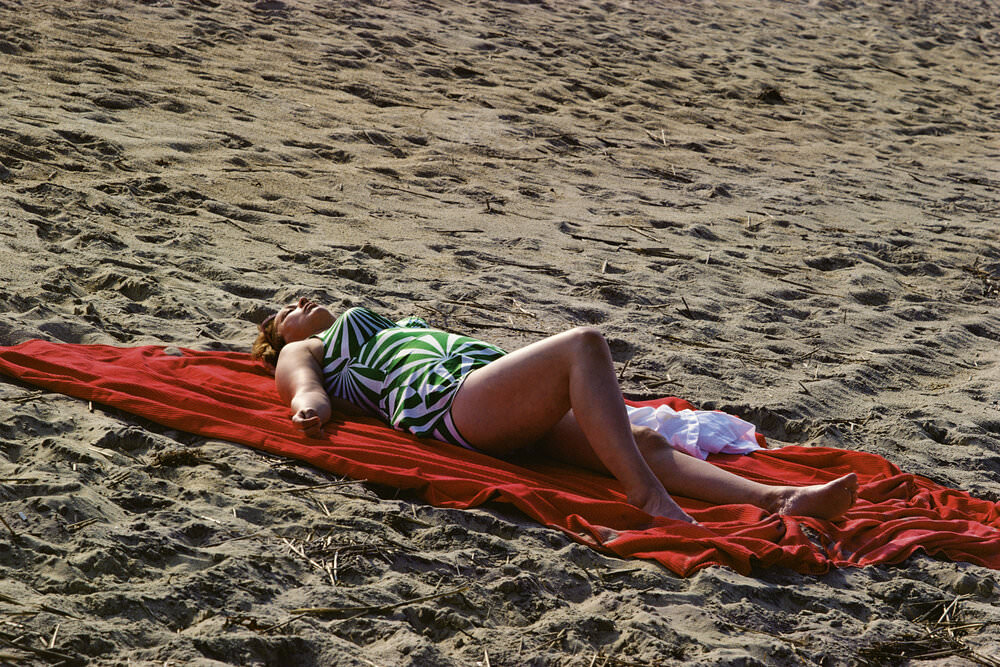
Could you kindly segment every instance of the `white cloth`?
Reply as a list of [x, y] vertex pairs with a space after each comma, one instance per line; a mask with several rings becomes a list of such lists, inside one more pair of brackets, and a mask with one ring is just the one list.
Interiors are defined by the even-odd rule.
[[711, 453], [746, 454], [761, 448], [756, 439], [754, 425], [731, 415], [719, 412], [686, 409], [678, 412], [664, 404], [655, 408], [627, 406], [630, 421], [633, 425], [651, 428], [663, 435], [673, 448], [703, 460]]

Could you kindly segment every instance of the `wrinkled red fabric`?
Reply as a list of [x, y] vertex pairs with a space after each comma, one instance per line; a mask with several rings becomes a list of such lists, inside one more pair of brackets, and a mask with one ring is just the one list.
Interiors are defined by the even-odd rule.
[[[1000, 516], [998, 505], [934, 483], [923, 477], [904, 473], [883, 458], [865, 453], [824, 448], [791, 446], [745, 456], [715, 455], [709, 461], [742, 476], [766, 483], [803, 485], [828, 481], [852, 471], [858, 474], [861, 486], [859, 503], [838, 521], [773, 515], [751, 505], [712, 506], [678, 496], [677, 501], [701, 526], [652, 517], [626, 503], [620, 486], [615, 479], [573, 467], [539, 460], [514, 463], [436, 441], [415, 438], [370, 419], [333, 420], [322, 439], [307, 439], [295, 430], [268, 371], [245, 354], [172, 349], [174, 356], [155, 346], [125, 348], [30, 341], [0, 350], [0, 371], [28, 383], [130, 412], [168, 427], [243, 444], [279, 455], [299, 459], [337, 474], [419, 492], [430, 504], [467, 509], [490, 500], [510, 503], [534, 519], [594, 548], [622, 556], [652, 559], [685, 577], [708, 565], [724, 565], [746, 575], [755, 567], [779, 566], [806, 573], [821, 573], [832, 567], [901, 562], [919, 548], [934, 556], [1000, 569]], [[685, 400], [668, 398], [646, 404], [666, 403], [679, 410], [691, 406]]]

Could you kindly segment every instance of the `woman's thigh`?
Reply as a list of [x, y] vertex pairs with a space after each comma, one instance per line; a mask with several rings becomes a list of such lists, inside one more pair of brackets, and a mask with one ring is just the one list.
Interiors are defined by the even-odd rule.
[[570, 408], [569, 375], [572, 358], [573, 332], [566, 332], [522, 348], [470, 373], [465, 379], [451, 406], [451, 415], [458, 430], [472, 446], [494, 454], [506, 454], [541, 440], [566, 415]]

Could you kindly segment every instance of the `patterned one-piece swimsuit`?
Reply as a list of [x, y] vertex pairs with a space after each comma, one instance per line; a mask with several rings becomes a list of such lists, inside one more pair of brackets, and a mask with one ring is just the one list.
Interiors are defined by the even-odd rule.
[[348, 401], [378, 416], [396, 429], [408, 431], [420, 437], [433, 438], [472, 449], [455, 426], [451, 416], [451, 405], [464, 379], [470, 372], [504, 356], [505, 352], [496, 346], [468, 337], [428, 328], [420, 318], [409, 318], [396, 323], [363, 307], [355, 307], [344, 312], [329, 329], [317, 336], [323, 343], [324, 354], [322, 364], [324, 388], [330, 396]]

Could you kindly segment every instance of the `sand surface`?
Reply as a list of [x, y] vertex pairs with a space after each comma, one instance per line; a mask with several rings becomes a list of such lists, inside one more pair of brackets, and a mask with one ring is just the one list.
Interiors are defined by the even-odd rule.
[[[992, 500], [1000, 499], [1000, 10], [996, 1], [628, 2], [125, 0], [0, 0], [0, 345], [37, 337], [66, 342], [246, 350], [260, 320], [277, 304], [305, 294], [339, 307], [364, 304], [394, 317], [415, 314], [513, 349], [578, 324], [598, 325], [610, 339], [626, 392], [641, 398], [673, 393], [754, 421], [777, 444], [828, 445], [879, 453], [905, 469]], [[650, 563], [604, 557], [497, 504], [473, 511], [440, 510], [394, 490], [353, 482], [225, 442], [205, 440], [69, 398], [0, 380], [0, 512], [20, 541], [0, 530], [0, 660], [15, 664], [173, 665], [604, 665], [901, 664], [1000, 664], [998, 572], [917, 555], [903, 564], [806, 576], [775, 569], [743, 576], [715, 567], [683, 580]], [[339, 617], [297, 616], [292, 609], [318, 606], [359, 608]]]

